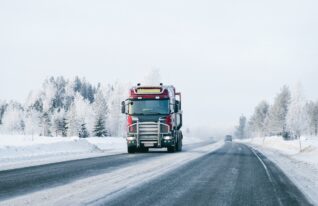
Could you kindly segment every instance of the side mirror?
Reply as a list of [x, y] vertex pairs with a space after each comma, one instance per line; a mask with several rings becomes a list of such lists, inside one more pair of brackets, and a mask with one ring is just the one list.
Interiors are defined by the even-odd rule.
[[174, 105], [174, 113], [178, 113], [179, 111], [179, 105], [177, 101], [176, 102]]
[[177, 100], [176, 101], [174, 107], [174, 112], [177, 113], [181, 110], [181, 102]]
[[122, 101], [121, 104], [121, 112], [122, 114], [126, 114], [126, 106], [125, 101]]

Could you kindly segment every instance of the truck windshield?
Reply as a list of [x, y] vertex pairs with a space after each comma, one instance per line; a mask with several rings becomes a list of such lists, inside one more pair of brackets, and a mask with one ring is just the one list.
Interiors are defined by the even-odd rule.
[[129, 106], [129, 114], [132, 115], [139, 115], [164, 114], [169, 114], [169, 100], [133, 100]]

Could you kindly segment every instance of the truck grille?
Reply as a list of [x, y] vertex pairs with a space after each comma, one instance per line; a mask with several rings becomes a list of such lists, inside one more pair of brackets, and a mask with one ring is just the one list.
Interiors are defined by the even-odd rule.
[[167, 124], [155, 122], [140, 122], [130, 125], [129, 129], [129, 133], [132, 134], [136, 135], [138, 136], [140, 140], [158, 140], [158, 139], [161, 135], [169, 133], [169, 127]]
[[151, 134], [158, 135], [158, 124], [154, 122], [153, 123], [151, 122], [142, 122], [144, 123], [139, 123], [139, 134], [142, 135], [146, 135]]
[[139, 128], [138, 134], [139, 132], [139, 137], [141, 140], [146, 139], [157, 139], [159, 135], [159, 133], [158, 124], [155, 122], [143, 122], [138, 124]]

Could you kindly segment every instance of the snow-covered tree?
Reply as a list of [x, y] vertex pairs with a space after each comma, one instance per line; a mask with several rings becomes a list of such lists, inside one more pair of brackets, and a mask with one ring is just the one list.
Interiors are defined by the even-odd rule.
[[0, 105], [0, 126], [2, 123], [2, 118], [7, 107], [7, 103], [3, 101], [3, 103], [1, 100]]
[[41, 121], [41, 127], [42, 131], [41, 135], [46, 136], [52, 136], [52, 132], [51, 129], [52, 125], [50, 113], [49, 112], [45, 112], [42, 114]]
[[94, 125], [95, 118], [94, 113], [92, 107], [92, 106], [87, 99], [86, 101], [80, 93], [76, 93], [74, 98], [74, 102], [72, 104], [68, 113], [67, 120], [68, 118], [68, 136], [78, 136], [79, 132], [81, 128], [81, 124], [85, 123], [86, 129], [92, 132]]
[[265, 121], [268, 115], [269, 108], [269, 104], [265, 101], [263, 101], [259, 103], [255, 109], [254, 113], [251, 118], [249, 122], [249, 128], [252, 135], [262, 136], [265, 135], [266, 128], [265, 127]]
[[287, 128], [289, 132], [293, 137], [298, 138], [302, 135], [306, 128], [306, 124], [305, 126], [306, 120], [306, 113], [304, 109], [305, 104], [305, 100], [300, 83], [294, 89], [291, 96], [291, 102], [288, 110], [287, 117]]
[[109, 91], [104, 88], [100, 87], [98, 87], [95, 97], [95, 101], [93, 104], [93, 108], [95, 115], [95, 123], [94, 127], [93, 132], [94, 135], [100, 137], [109, 136], [109, 132], [108, 130], [109, 126], [107, 123], [109, 116], [108, 102], [107, 101], [106, 96], [110, 97]]
[[109, 93], [108, 102], [109, 114], [108, 123], [109, 127], [108, 127], [112, 136], [121, 136], [123, 135], [125, 130], [126, 122], [125, 116], [121, 114], [120, 109], [121, 102], [127, 98], [126, 96], [127, 92], [125, 91], [129, 90], [123, 85], [117, 82], [110, 88]]
[[236, 128], [235, 134], [236, 138], [241, 139], [246, 138], [246, 125], [247, 127], [246, 122], [246, 117], [243, 115], [241, 115], [239, 119], [239, 124]]
[[42, 116], [40, 112], [33, 108], [31, 108], [26, 112], [25, 117], [25, 133], [33, 136], [34, 135], [38, 135], [42, 132], [41, 127], [41, 116]]
[[[100, 128], [105, 127], [105, 131], [102, 136], [116, 135], [121, 136], [124, 132], [126, 123], [125, 116], [120, 114], [120, 102], [125, 99], [128, 89], [118, 82], [113, 85], [109, 85], [106, 89], [99, 84], [95, 87], [83, 78], [76, 77], [74, 80], [69, 80], [62, 77], [49, 77], [44, 82], [41, 89], [37, 91], [30, 92], [26, 102], [22, 105], [0, 102], [0, 127], [2, 132], [17, 133], [22, 133], [38, 135], [53, 136], [78, 136], [83, 128], [83, 124], [89, 134], [93, 135], [96, 128]], [[159, 84], [160, 75], [158, 70], [153, 70], [146, 78], [148, 82]]]
[[59, 109], [63, 109], [67, 108], [66, 105], [66, 100], [67, 98], [65, 94], [66, 86], [68, 83], [68, 81], [63, 78], [65, 77], [58, 77], [56, 78], [51, 78], [52, 80], [52, 84], [56, 85], [55, 86], [55, 96], [54, 96], [52, 105], [53, 109], [57, 110]]
[[76, 112], [78, 121], [82, 123], [85, 123], [86, 129], [87, 127], [88, 131], [92, 131], [93, 127], [94, 127], [95, 117], [93, 107], [89, 100], [84, 98], [83, 96], [78, 93], [76, 93], [74, 101], [74, 104], [76, 108]]
[[93, 132], [94, 134], [94, 136], [100, 137], [104, 137], [109, 136], [108, 133], [107, 129], [106, 128], [105, 119], [101, 116], [100, 115], [97, 119]]
[[14, 133], [23, 134], [24, 132], [25, 127], [24, 116], [24, 110], [22, 106], [19, 103], [15, 102], [10, 102], [7, 106], [7, 107], [4, 113], [3, 114], [1, 127], [1, 131], [5, 133]]
[[81, 127], [79, 134], [80, 139], [81, 138], [85, 138], [89, 137], [89, 132], [87, 130], [86, 125], [87, 124], [83, 123], [82, 122]]
[[43, 103], [43, 111], [44, 113], [48, 113], [48, 112], [53, 110], [53, 103], [56, 96], [57, 90], [55, 82], [53, 77], [50, 77], [52, 78], [46, 80], [43, 85], [42, 101]]
[[308, 126], [309, 134], [317, 136], [318, 134], [318, 101], [316, 102], [311, 101], [307, 103], [305, 107], [305, 111], [307, 114], [308, 122]]
[[67, 136], [67, 128], [68, 130], [67, 124], [66, 113], [64, 109], [56, 109], [52, 116], [52, 131], [53, 131], [55, 136], [63, 136], [63, 137]]
[[281, 90], [281, 91], [276, 97], [274, 103], [270, 108], [268, 115], [268, 117], [266, 120], [266, 128], [269, 133], [269, 135], [285, 135], [287, 131], [286, 130], [286, 118], [290, 101], [291, 96], [289, 88], [285, 85]]
[[68, 110], [67, 119], [67, 125], [68, 129], [67, 132], [67, 136], [78, 136], [79, 131], [80, 127], [80, 122], [77, 115], [76, 106], [73, 102], [72, 104], [69, 111]]
[[35, 110], [39, 112], [43, 112], [43, 104], [41, 96], [42, 96], [42, 92], [40, 91], [31, 91], [28, 96], [26, 100], [25, 107], [29, 110]]
[[94, 101], [94, 97], [96, 90], [91, 84], [87, 82], [85, 78], [81, 79], [78, 77], [76, 77], [73, 83], [74, 87], [74, 92], [79, 93], [80, 93], [82, 97], [86, 100], [87, 100], [91, 103], [95, 102]]

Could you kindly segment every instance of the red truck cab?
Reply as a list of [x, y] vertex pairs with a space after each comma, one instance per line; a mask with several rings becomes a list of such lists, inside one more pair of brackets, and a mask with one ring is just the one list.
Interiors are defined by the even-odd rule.
[[182, 141], [183, 137], [181, 132], [182, 122], [181, 97], [181, 93], [177, 93], [173, 86], [165, 86], [161, 84], [158, 86], [141, 86], [139, 83], [136, 87], [132, 87], [129, 91], [129, 95], [128, 99], [122, 102], [122, 113], [126, 114], [127, 118], [127, 143], [128, 153], [143, 152], [147, 152], [151, 148], [167, 148], [169, 152], [182, 151]]

